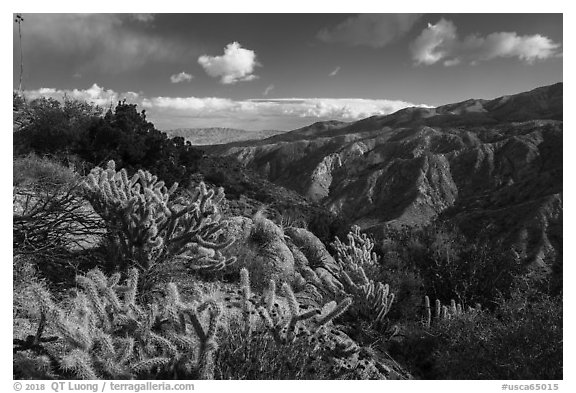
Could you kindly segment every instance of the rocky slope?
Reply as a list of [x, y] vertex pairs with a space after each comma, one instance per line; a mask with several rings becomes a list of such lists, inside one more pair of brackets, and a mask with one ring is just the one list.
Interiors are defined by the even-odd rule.
[[340, 214], [348, 216], [364, 229], [378, 233], [382, 225], [425, 224], [435, 219], [455, 221], [469, 236], [487, 232], [495, 239], [514, 247], [520, 256], [537, 265], [548, 268], [551, 262], [560, 258], [562, 246], [562, 120], [563, 84], [559, 83], [527, 92], [490, 100], [473, 100], [432, 108], [408, 108], [386, 116], [375, 116], [352, 123], [322, 122], [297, 130], [258, 141], [232, 143], [209, 148], [212, 154], [232, 157], [275, 183], [292, 189]]

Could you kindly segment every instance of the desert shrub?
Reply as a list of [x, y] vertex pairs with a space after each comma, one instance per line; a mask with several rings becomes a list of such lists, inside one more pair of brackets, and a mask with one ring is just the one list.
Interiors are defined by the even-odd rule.
[[15, 94], [14, 103], [16, 110], [14, 117], [15, 126], [14, 141], [15, 156], [35, 152], [41, 155], [49, 154], [62, 159], [72, 156], [92, 167], [112, 159], [121, 167], [125, 168], [132, 174], [142, 167], [157, 174], [169, 185], [176, 182], [188, 187], [190, 177], [197, 169], [197, 164], [203, 153], [180, 137], [168, 138], [166, 134], [156, 129], [152, 123], [147, 121], [145, 111], [138, 112], [136, 105], [122, 101], [105, 113], [100, 108], [79, 100], [66, 99], [62, 102], [52, 99], [40, 98], [27, 103], [21, 103]]
[[267, 218], [264, 213], [260, 210], [252, 217], [253, 224], [249, 239], [256, 247], [264, 249], [274, 242], [281, 241], [284, 239], [284, 234], [281, 228], [272, 221]]
[[78, 181], [78, 176], [73, 170], [62, 165], [56, 161], [47, 157], [41, 157], [33, 153], [31, 153], [25, 156], [18, 157], [13, 160], [13, 186], [16, 187], [42, 188], [42, 189], [59, 187], [72, 185]]
[[241, 324], [236, 321], [227, 329], [225, 338], [221, 343], [216, 360], [215, 375], [217, 379], [228, 380], [239, 380], [324, 379], [329, 377], [329, 371], [325, 364], [319, 362], [319, 352], [317, 348], [310, 346], [307, 341], [301, 340], [291, 345], [283, 345], [278, 343], [268, 334], [258, 332], [246, 336]]
[[405, 271], [414, 273], [422, 279], [423, 293], [447, 302], [452, 298], [465, 305], [480, 303], [484, 306], [495, 308], [495, 298], [501, 294], [508, 296], [514, 277], [523, 271], [523, 267], [513, 253], [503, 250], [495, 243], [481, 237], [469, 240], [454, 227], [438, 224], [432, 224], [422, 228], [409, 228], [389, 229], [385, 231], [383, 244], [379, 247], [379, 254], [394, 254], [397, 259], [403, 261]]
[[119, 168], [124, 168], [131, 174], [135, 173], [140, 169], [151, 171], [164, 180], [169, 187], [176, 181], [186, 188], [189, 184], [189, 177], [196, 172], [198, 160], [202, 157], [202, 152], [180, 137], [170, 138], [164, 133], [156, 129], [154, 125], [146, 119], [145, 111], [138, 112], [136, 105], [122, 101], [117, 104], [114, 111], [110, 110], [90, 126], [77, 151], [79, 155], [93, 164], [98, 165], [109, 160], [114, 160]]
[[562, 353], [563, 338], [562, 331], [562, 300], [528, 289], [517, 288], [513, 291], [510, 299], [499, 299], [497, 308], [493, 311], [481, 311], [467, 312], [437, 321], [428, 328], [421, 324], [416, 323], [405, 326], [402, 340], [391, 345], [390, 352], [394, 358], [408, 365], [415, 376], [426, 379], [562, 379], [563, 372]]
[[419, 274], [410, 269], [403, 268], [393, 269], [385, 261], [377, 276], [378, 281], [387, 283], [393, 288], [396, 296], [394, 300], [394, 305], [386, 316], [391, 320], [396, 321], [418, 320], [418, 316], [414, 311], [420, 308], [424, 293], [424, 286], [423, 281]]
[[307, 225], [307, 220], [306, 213], [296, 208], [289, 208], [279, 213], [279, 224], [281, 228], [295, 227], [302, 228], [307, 228], [308, 224]]
[[49, 159], [30, 155], [14, 160], [13, 217], [13, 243], [15, 255], [27, 254], [32, 255], [38, 260], [43, 260], [45, 264], [58, 264], [73, 252], [93, 247], [91, 240], [103, 232], [103, 226], [100, 219], [89, 206], [82, 196], [79, 177], [72, 171]]
[[79, 100], [66, 99], [62, 102], [51, 98], [39, 98], [26, 103], [19, 103], [19, 114], [15, 118], [19, 125], [18, 130], [14, 135], [14, 144], [15, 154], [25, 154], [32, 151], [41, 154], [54, 154], [66, 151], [72, 151], [78, 148], [88, 129], [102, 114], [102, 110], [98, 107]]
[[439, 329], [445, 344], [436, 350], [434, 355], [439, 372], [448, 379], [562, 379], [563, 372], [562, 355], [562, 306], [560, 300], [549, 298], [544, 295], [536, 301], [526, 299], [524, 294], [515, 293], [510, 300], [503, 302], [496, 311], [495, 315], [483, 314], [479, 317], [449, 320]]
[[329, 244], [337, 237], [342, 239], [346, 237], [352, 227], [350, 220], [343, 216], [334, 214], [328, 211], [316, 211], [309, 214], [307, 225], [307, 229], [320, 239], [325, 244]]
[[37, 306], [31, 309], [28, 315], [36, 325], [25, 339], [14, 339], [14, 377], [19, 379], [39, 376], [72, 379], [192, 379], [213, 377], [213, 355], [218, 346], [215, 341], [221, 309], [214, 301], [196, 302], [187, 302], [182, 299], [175, 284], [166, 285], [161, 296], [157, 296], [152, 303], [144, 304], [138, 299], [138, 272], [134, 268], [129, 273], [124, 285], [120, 284], [120, 273], [108, 277], [98, 270], [92, 270], [87, 275], [77, 277], [79, 288], [76, 295], [64, 301], [55, 301], [46, 289], [38, 285], [31, 285], [30, 290]]

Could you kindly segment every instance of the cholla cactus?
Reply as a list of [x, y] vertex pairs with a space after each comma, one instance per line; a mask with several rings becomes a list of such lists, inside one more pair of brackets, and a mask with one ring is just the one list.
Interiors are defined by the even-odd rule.
[[344, 288], [344, 293], [352, 295], [354, 300], [352, 311], [376, 323], [383, 323], [394, 301], [394, 294], [390, 292], [389, 285], [369, 279], [365, 269], [372, 271], [378, 268], [378, 257], [373, 251], [374, 244], [371, 239], [360, 232], [359, 226], [354, 226], [347, 237], [347, 243], [343, 243], [337, 238], [332, 244], [337, 254], [336, 259], [340, 266], [341, 270], [338, 277]]
[[355, 305], [355, 309], [362, 315], [377, 323], [384, 323], [386, 317], [392, 306], [395, 297], [394, 293], [390, 293], [389, 286], [390, 285], [368, 279], [362, 267], [357, 266], [351, 268], [351, 275], [344, 271], [341, 273], [346, 292], [354, 295]]
[[364, 268], [369, 267], [374, 267], [378, 265], [379, 259], [373, 251], [374, 245], [373, 241], [365, 234], [360, 232], [360, 227], [355, 225], [351, 228], [351, 232], [347, 236], [347, 243], [343, 243], [340, 239], [336, 237], [335, 241], [331, 244], [336, 251], [338, 261], [341, 266], [346, 265], [359, 265]]
[[424, 296], [424, 323], [426, 327], [430, 327], [432, 315], [431, 310], [430, 304], [430, 300], [428, 296]]
[[263, 326], [266, 332], [270, 333], [277, 344], [283, 345], [292, 344], [300, 340], [306, 340], [315, 347], [323, 346], [332, 349], [342, 347], [346, 341], [346, 347], [351, 354], [357, 352], [360, 348], [351, 340], [342, 338], [343, 334], [336, 329], [331, 328], [333, 320], [342, 315], [352, 305], [352, 298], [347, 298], [337, 304], [333, 301], [325, 305], [322, 309], [308, 307], [299, 303], [289, 284], [284, 283], [281, 288], [281, 292], [288, 305], [286, 312], [281, 309], [276, 296], [276, 286], [274, 279], [270, 281], [262, 296], [253, 294], [249, 287], [249, 272], [245, 269], [241, 270], [241, 286], [240, 295], [231, 299], [231, 306], [240, 308], [243, 314], [244, 324], [250, 324], [250, 327], [245, 327], [245, 332], [251, 334], [259, 327]]
[[424, 326], [429, 328], [432, 324], [433, 321], [439, 322], [440, 321], [453, 319], [462, 316], [474, 314], [482, 310], [480, 304], [476, 304], [475, 308], [468, 306], [466, 310], [462, 305], [463, 304], [458, 303], [452, 298], [449, 306], [443, 305], [439, 299], [436, 299], [435, 303], [434, 318], [432, 318], [432, 313], [429, 296], [424, 296], [424, 306], [423, 322]]
[[210, 190], [202, 183], [190, 194], [172, 199], [178, 186], [177, 182], [169, 189], [148, 171], [140, 170], [130, 179], [125, 169], [116, 172], [114, 161], [109, 161], [107, 169], [95, 168], [87, 177], [84, 183], [88, 198], [96, 211], [106, 221], [111, 242], [118, 248], [125, 261], [132, 261], [143, 270], [148, 270], [155, 265], [173, 257], [186, 261], [189, 268], [199, 270], [220, 270], [234, 262], [235, 258], [226, 259], [220, 252], [234, 242], [233, 238], [224, 238], [223, 231], [224, 225], [219, 212], [219, 206], [224, 197], [223, 189]]
[[[162, 379], [185, 378], [213, 378], [213, 354], [217, 348], [216, 337], [221, 309], [215, 302], [209, 301], [198, 304], [182, 302], [176, 284], [168, 284], [165, 289], [165, 295], [151, 304], [143, 305], [135, 301], [138, 284], [138, 270], [132, 269], [124, 285], [119, 285], [120, 275], [106, 276], [96, 269], [77, 279], [79, 286], [78, 293], [69, 307], [61, 307], [52, 300], [48, 292], [37, 289], [33, 290], [48, 328], [59, 335], [63, 342], [64, 354], [58, 355], [58, 367], [77, 378], [86, 379], [111, 379], [164, 377]], [[207, 319], [207, 326], [203, 326], [202, 319]]]

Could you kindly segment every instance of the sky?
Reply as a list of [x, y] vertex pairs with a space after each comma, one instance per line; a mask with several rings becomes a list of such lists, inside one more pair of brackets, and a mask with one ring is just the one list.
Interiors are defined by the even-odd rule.
[[158, 129], [209, 127], [225, 127], [252, 130], [268, 129], [291, 130], [324, 120], [354, 121], [373, 115], [384, 115], [409, 106], [435, 106], [476, 98], [489, 99], [563, 81], [563, 14], [247, 14], [23, 14], [24, 22], [13, 25], [13, 89], [19, 89], [21, 53], [23, 61], [22, 89], [27, 97], [80, 98], [107, 108], [121, 99], [137, 104]]

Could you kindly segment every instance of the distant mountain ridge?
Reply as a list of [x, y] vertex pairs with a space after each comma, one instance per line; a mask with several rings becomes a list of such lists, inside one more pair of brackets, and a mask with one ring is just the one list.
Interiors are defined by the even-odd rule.
[[562, 176], [563, 84], [559, 83], [527, 92], [489, 100], [473, 99], [434, 108], [407, 108], [386, 116], [374, 116], [355, 122], [319, 122], [310, 126], [257, 141], [239, 142], [207, 148], [212, 154], [232, 157], [244, 165], [258, 172], [274, 183], [290, 188], [338, 213], [348, 216], [364, 229], [377, 233], [384, 225], [406, 224], [410, 225], [425, 224], [437, 219], [456, 223], [470, 235], [489, 231], [495, 240], [514, 248], [520, 256], [537, 265], [547, 268], [562, 255]]
[[182, 128], [166, 130], [164, 132], [171, 137], [182, 137], [193, 145], [214, 145], [239, 141], [256, 140], [266, 138], [283, 132], [284, 131], [272, 130], [266, 130], [252, 131], [230, 128], [210, 127], [212, 128]]

